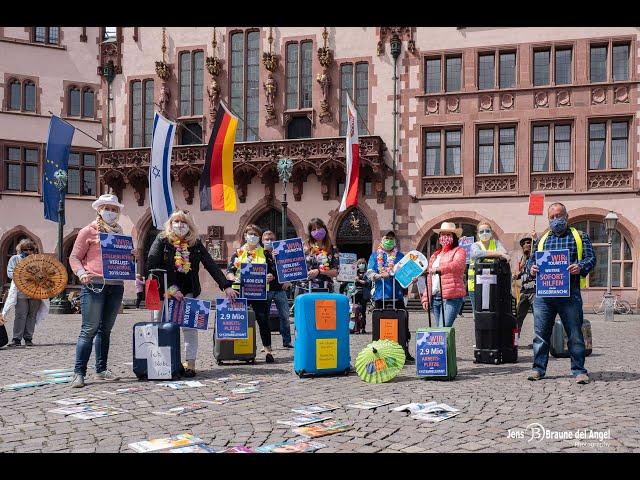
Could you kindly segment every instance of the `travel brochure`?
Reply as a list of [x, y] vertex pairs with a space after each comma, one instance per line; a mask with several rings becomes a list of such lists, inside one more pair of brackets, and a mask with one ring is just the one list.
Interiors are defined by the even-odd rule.
[[327, 447], [326, 445], [319, 442], [298, 438], [272, 444], [264, 445], [260, 447], [256, 448], [256, 452], [261, 453], [306, 453], [313, 452], [319, 449]]
[[232, 393], [237, 394], [244, 394], [257, 393], [258, 389], [254, 386], [248, 386], [246, 387], [241, 387], [232, 389]]
[[351, 404], [347, 405], [347, 407], [362, 409], [374, 409], [383, 406], [388, 405], [394, 403], [391, 401], [387, 401], [376, 399], [372, 399], [366, 400], [361, 401]]
[[102, 405], [76, 405], [63, 407], [50, 410], [50, 413], [60, 414], [74, 418], [83, 420], [103, 417], [115, 415], [128, 412], [126, 410], [114, 407]]
[[353, 426], [337, 420], [327, 420], [327, 421], [293, 429], [293, 433], [309, 438], [315, 438], [344, 432], [353, 429]]
[[196, 411], [201, 410], [206, 408], [206, 406], [199, 403], [192, 403], [185, 405], [171, 408], [167, 410], [161, 411], [153, 411], [152, 413], [156, 415], [173, 416], [177, 416], [182, 415]]
[[181, 447], [170, 449], [167, 453], [215, 453], [215, 450], [209, 447], [204, 444], [195, 444], [197, 445], [192, 445]]
[[158, 383], [157, 385], [177, 390], [191, 388], [202, 387], [206, 385], [198, 381], [176, 381], [174, 382], [166, 382]]
[[411, 418], [436, 423], [453, 417], [461, 413], [459, 410], [446, 404], [436, 404], [436, 402], [428, 402], [434, 404], [421, 409], [412, 415]]
[[248, 447], [244, 446], [237, 446], [229, 448], [219, 451], [215, 452], [217, 453], [254, 453], [256, 452], [252, 449]]
[[188, 433], [184, 433], [182, 434], [175, 435], [168, 437], [155, 439], [131, 443], [128, 446], [135, 451], [139, 453], [157, 452], [180, 447], [183, 447], [205, 443], [203, 440]]
[[277, 423], [281, 425], [284, 425], [292, 427], [297, 427], [311, 424], [320, 422], [331, 419], [333, 416], [320, 416], [304, 415], [295, 417], [290, 420], [278, 420]]
[[335, 410], [340, 408], [340, 406], [333, 404], [315, 404], [311, 405], [299, 407], [292, 409], [293, 412], [298, 413], [304, 415], [312, 415], [326, 412]]

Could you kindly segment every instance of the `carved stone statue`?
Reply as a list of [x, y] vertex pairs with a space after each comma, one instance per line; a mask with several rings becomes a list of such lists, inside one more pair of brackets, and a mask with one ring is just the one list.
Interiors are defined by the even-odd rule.
[[323, 72], [317, 76], [316, 80], [320, 84], [322, 91], [322, 98], [321, 105], [320, 120], [323, 122], [331, 121], [332, 117], [329, 108], [328, 99], [331, 82], [328, 74], [326, 69], [323, 69]]
[[163, 82], [161, 87], [159, 99], [158, 104], [161, 113], [165, 114], [167, 110], [166, 110], [169, 103], [170, 97], [170, 91], [165, 82]]
[[277, 94], [277, 83], [272, 74], [270, 73], [267, 79], [264, 84], [264, 86], [266, 97], [266, 102], [267, 102], [265, 106], [267, 114], [267, 123], [275, 119], [275, 105], [274, 107], [276, 92]]
[[220, 92], [220, 88], [216, 79], [217, 78], [212, 78], [210, 84], [207, 88], [207, 94], [210, 102], [209, 107], [210, 119], [213, 123], [217, 109], [219, 96]]

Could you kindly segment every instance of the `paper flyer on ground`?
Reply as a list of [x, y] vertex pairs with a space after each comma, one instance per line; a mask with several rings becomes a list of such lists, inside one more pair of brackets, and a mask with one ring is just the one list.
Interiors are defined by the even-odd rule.
[[141, 453], [153, 452], [171, 449], [174, 448], [204, 443], [203, 440], [190, 434], [184, 433], [183, 434], [175, 435], [168, 437], [142, 441], [129, 444], [128, 446], [135, 451]]
[[372, 399], [368, 400], [365, 400], [357, 402], [346, 406], [352, 408], [365, 409], [374, 409], [383, 406], [388, 405], [393, 403], [393, 401], [387, 401], [376, 399]]
[[166, 453], [217, 453], [214, 449], [203, 444], [196, 444], [198, 445], [193, 445], [181, 447], [171, 449]]
[[201, 387], [205, 386], [204, 384], [198, 381], [177, 381], [173, 382], [166, 382], [158, 383], [157, 385], [177, 390], [181, 389]]
[[218, 451], [215, 453], [254, 453], [256, 452], [252, 449], [248, 447], [242, 446], [237, 446], [229, 448], [228, 448], [224, 450]]
[[432, 422], [439, 422], [455, 416], [461, 413], [459, 410], [446, 404], [436, 404], [436, 405], [429, 407], [422, 411], [410, 416], [415, 419]]
[[256, 452], [261, 453], [309, 453], [326, 447], [326, 445], [316, 441], [301, 439], [298, 438], [272, 444], [269, 444], [256, 448]]
[[344, 432], [353, 429], [353, 426], [337, 420], [329, 420], [324, 422], [301, 427], [293, 429], [293, 433], [309, 438], [314, 438]]
[[338, 405], [325, 403], [326, 404], [316, 404], [299, 407], [292, 409], [293, 412], [298, 413], [304, 415], [312, 415], [325, 412], [336, 410], [342, 407]]
[[199, 403], [193, 403], [185, 405], [171, 408], [167, 410], [157, 411], [151, 412], [156, 415], [175, 416], [183, 415], [189, 413], [196, 411], [201, 410], [206, 408], [206, 406]]
[[431, 408], [436, 406], [438, 402], [429, 402], [425, 403], [411, 403], [399, 406], [392, 409], [390, 411], [399, 412], [409, 412], [413, 414], [426, 411]]
[[243, 394], [258, 393], [258, 389], [254, 386], [250, 386], [252, 387], [244, 387], [236, 388], [232, 389], [232, 393], [237, 394]]
[[334, 418], [331, 416], [321, 416], [304, 415], [295, 417], [289, 420], [278, 420], [277, 423], [281, 425], [284, 425], [292, 427], [297, 427], [311, 424], [325, 421]]

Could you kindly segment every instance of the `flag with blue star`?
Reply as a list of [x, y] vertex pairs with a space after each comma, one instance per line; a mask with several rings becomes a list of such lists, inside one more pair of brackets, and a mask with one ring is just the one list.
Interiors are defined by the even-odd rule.
[[154, 118], [151, 152], [151, 163], [149, 171], [149, 196], [153, 223], [156, 228], [161, 229], [175, 208], [175, 203], [173, 199], [170, 172], [170, 167], [175, 128], [175, 123], [171, 122], [156, 112]]
[[44, 215], [45, 219], [57, 222], [59, 221], [58, 211], [60, 196], [65, 194], [66, 188], [62, 193], [57, 187], [55, 181], [56, 179], [55, 175], [58, 170], [63, 171], [66, 178], [68, 162], [72, 139], [74, 134], [75, 128], [58, 117], [53, 115], [50, 122], [45, 157], [42, 191], [44, 208]]

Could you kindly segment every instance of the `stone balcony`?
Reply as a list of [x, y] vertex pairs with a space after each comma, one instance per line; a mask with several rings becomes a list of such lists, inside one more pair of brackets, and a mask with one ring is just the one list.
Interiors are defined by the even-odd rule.
[[[247, 189], [253, 177], [258, 177], [265, 186], [265, 197], [269, 200], [273, 198], [275, 185], [279, 180], [276, 167], [278, 160], [283, 157], [292, 159], [294, 164], [291, 180], [295, 201], [301, 201], [304, 183], [310, 174], [315, 174], [320, 181], [323, 198], [328, 201], [331, 182], [345, 173], [345, 141], [343, 137], [323, 138], [253, 142], [236, 142], [234, 152], [234, 177], [238, 191], [238, 198], [241, 203], [246, 202]], [[120, 197], [129, 184], [133, 189], [138, 205], [144, 205], [148, 183], [148, 169], [150, 161], [150, 147], [98, 150], [98, 167], [100, 179]], [[171, 162], [171, 178], [182, 185], [185, 202], [192, 204], [195, 190], [199, 182], [204, 163], [207, 145], [178, 145], [173, 147]], [[374, 186], [378, 203], [383, 203], [386, 196], [384, 181], [390, 170], [384, 162], [385, 144], [379, 136], [361, 136], [360, 140], [361, 178], [368, 177]]]

